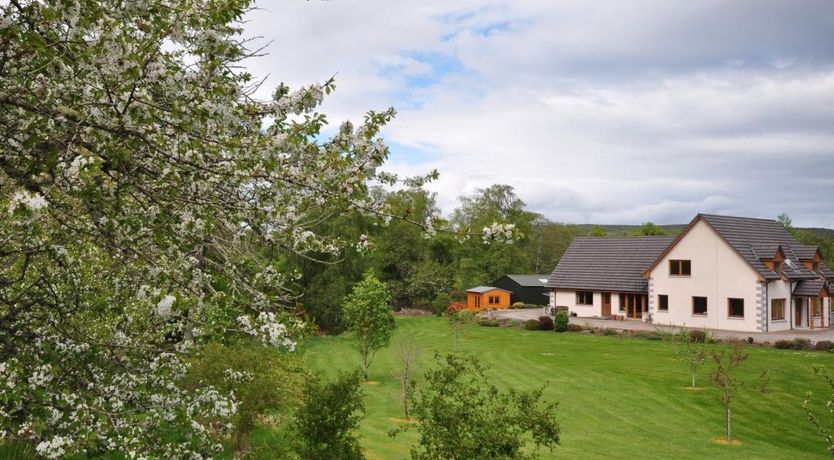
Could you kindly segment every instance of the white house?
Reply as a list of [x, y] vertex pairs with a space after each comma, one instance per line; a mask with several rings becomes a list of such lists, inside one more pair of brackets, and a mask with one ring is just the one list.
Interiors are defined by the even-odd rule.
[[608, 317], [616, 315], [649, 319], [658, 324], [743, 331], [767, 331], [829, 327], [831, 283], [834, 275], [823, 263], [819, 247], [800, 245], [780, 223], [770, 220], [698, 214], [677, 238], [654, 237], [578, 238], [573, 242], [548, 280], [547, 287], [550, 292], [550, 306], [565, 306], [574, 314], [583, 317]]

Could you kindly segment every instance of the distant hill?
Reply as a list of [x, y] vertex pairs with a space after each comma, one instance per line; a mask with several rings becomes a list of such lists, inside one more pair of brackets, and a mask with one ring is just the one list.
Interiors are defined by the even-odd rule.
[[[576, 227], [581, 235], [585, 235], [589, 234], [592, 228], [598, 226], [604, 228], [608, 236], [618, 236], [633, 235], [640, 227], [640, 225], [618, 225], [596, 224], [577, 224]], [[796, 230], [809, 233], [824, 239], [834, 238], [834, 229], [811, 227], [805, 228], [797, 226]], [[678, 235], [688, 224], [670, 224], [668, 225], [658, 225], [670, 235]]]
[[822, 228], [812, 227], [807, 228], [798, 228], [798, 230], [808, 232], [813, 234], [822, 238], [834, 238], [834, 229]]
[[[591, 229], [598, 226], [604, 228], [608, 236], [622, 236], [634, 234], [640, 227], [640, 225], [615, 225], [593, 224], [578, 224], [576, 227], [582, 235], [586, 235], [590, 233]], [[685, 228], [687, 224], [673, 224], [669, 225], [657, 225], [671, 235], [677, 235]]]

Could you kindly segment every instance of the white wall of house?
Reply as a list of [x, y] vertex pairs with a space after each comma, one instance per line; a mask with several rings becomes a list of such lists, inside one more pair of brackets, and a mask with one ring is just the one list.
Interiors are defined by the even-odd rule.
[[555, 306], [564, 306], [568, 307], [571, 313], [576, 313], [577, 316], [582, 317], [592, 317], [601, 315], [601, 293], [597, 292], [594, 292], [593, 299], [593, 305], [578, 305], [576, 302], [576, 291], [564, 291], [560, 290], [555, 293]]
[[[653, 320], [658, 324], [717, 329], [748, 331], [760, 331], [761, 311], [762, 298], [758, 288], [758, 275], [705, 221], [699, 221], [689, 231], [650, 272], [650, 295], [653, 305]], [[674, 276], [669, 274], [669, 260], [691, 260], [691, 276]], [[728, 315], [728, 298], [744, 298], [744, 318], [733, 318]], [[693, 315], [693, 296], [708, 298], [707, 315]], [[668, 295], [668, 311], [661, 311], [656, 308], [658, 294]]]
[[[577, 305], [576, 291], [551, 291], [551, 300], [550, 307], [560, 306], [564, 306], [568, 307], [571, 313], [575, 313], [579, 317], [602, 317], [602, 299], [603, 293], [594, 291], [593, 294], [593, 305]], [[611, 292], [611, 315], [615, 316], [620, 313], [620, 304], [619, 293]]]

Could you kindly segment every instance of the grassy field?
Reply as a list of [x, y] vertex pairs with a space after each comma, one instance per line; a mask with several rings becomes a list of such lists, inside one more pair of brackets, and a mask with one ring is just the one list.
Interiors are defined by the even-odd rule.
[[[562, 429], [562, 445], [552, 453], [543, 452], [542, 458], [743, 458], [780, 459], [825, 458], [825, 445], [807, 420], [802, 405], [807, 390], [825, 396], [825, 384], [813, 374], [812, 365], [825, 364], [834, 369], [834, 354], [747, 347], [750, 357], [739, 373], [746, 379], [755, 383], [763, 370], [771, 370], [769, 392], [762, 393], [750, 388], [743, 390], [734, 407], [734, 432], [741, 446], [720, 445], [713, 440], [723, 434], [723, 414], [716, 389], [709, 387], [707, 375], [710, 365], [704, 367], [699, 383], [705, 387], [699, 391], [686, 390], [688, 376], [682, 364], [675, 360], [671, 345], [643, 339], [474, 326], [459, 345], [459, 351], [476, 355], [489, 365], [494, 382], [502, 387], [531, 388], [547, 384], [546, 398], [560, 401], [558, 416]], [[371, 369], [370, 379], [379, 383], [365, 384], [368, 413], [362, 428], [363, 443], [370, 459], [405, 458], [417, 436], [413, 430], [392, 440], [386, 434], [402, 416], [394, 373], [398, 366], [390, 348], [378, 355]], [[442, 318], [398, 318], [398, 334], [413, 333], [424, 348], [420, 369], [424, 370], [433, 363], [433, 352], [451, 352], [452, 340], [448, 328]], [[330, 374], [359, 367], [359, 358], [340, 337], [312, 338], [306, 347], [305, 358], [309, 364]]]

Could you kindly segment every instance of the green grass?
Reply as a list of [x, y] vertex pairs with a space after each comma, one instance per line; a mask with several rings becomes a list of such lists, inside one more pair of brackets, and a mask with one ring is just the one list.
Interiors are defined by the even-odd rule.
[[[547, 385], [546, 398], [560, 402], [557, 416], [562, 428], [562, 444], [552, 453], [544, 451], [541, 458], [735, 458], [787, 459], [825, 458], [825, 444], [806, 418], [802, 405], [806, 391], [811, 390], [822, 397], [826, 395], [826, 386], [813, 372], [812, 365], [825, 364], [834, 369], [834, 355], [820, 352], [804, 352], [747, 347], [750, 356], [738, 373], [745, 379], [755, 383], [764, 369], [771, 371], [769, 392], [761, 393], [752, 388], [743, 389], [734, 406], [734, 433], [741, 446], [719, 445], [712, 440], [723, 434], [723, 411], [716, 391], [708, 382], [709, 364], [705, 365], [699, 378], [700, 391], [687, 390], [688, 375], [682, 363], [675, 360], [671, 346], [662, 342], [631, 338], [473, 326], [459, 345], [459, 352], [476, 354], [490, 367], [490, 375], [501, 388], [532, 388]], [[398, 367], [392, 347], [378, 354], [371, 368], [370, 379], [380, 384], [365, 386], [368, 413], [360, 431], [369, 459], [405, 458], [417, 436], [414, 429], [391, 440], [386, 432], [397, 425], [396, 418], [402, 417], [398, 385], [393, 375]], [[452, 340], [444, 320], [436, 318], [398, 318], [398, 334], [413, 333], [424, 350], [419, 369], [420, 376], [433, 362], [433, 352], [451, 352]], [[306, 346], [305, 359], [308, 364], [329, 374], [359, 367], [359, 358], [341, 336], [312, 338]]]

